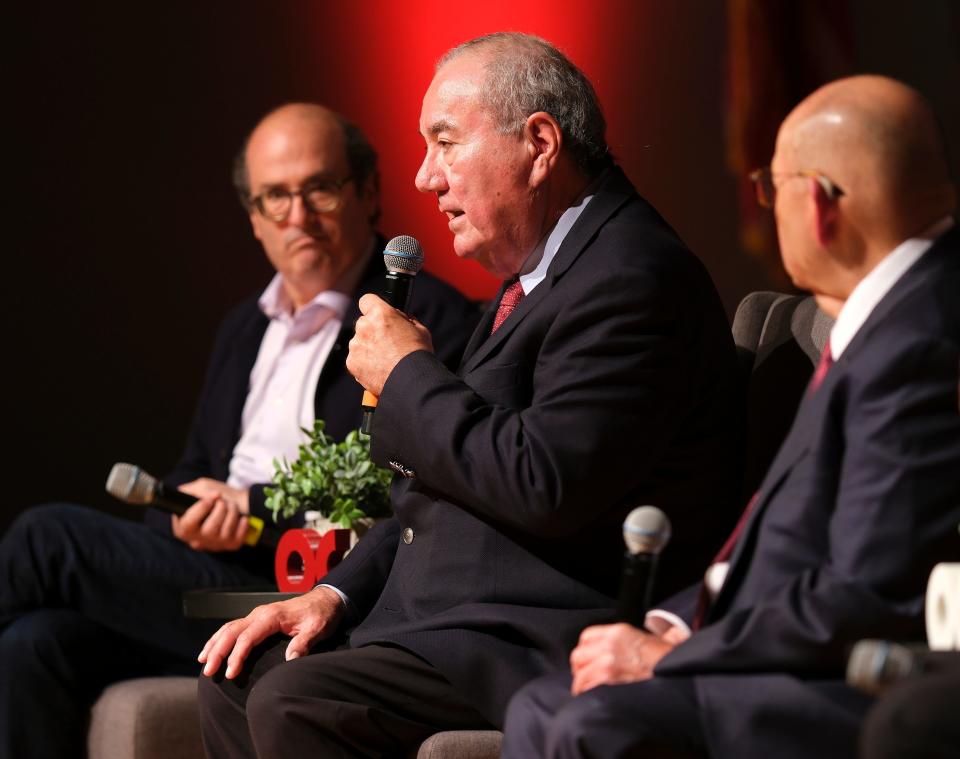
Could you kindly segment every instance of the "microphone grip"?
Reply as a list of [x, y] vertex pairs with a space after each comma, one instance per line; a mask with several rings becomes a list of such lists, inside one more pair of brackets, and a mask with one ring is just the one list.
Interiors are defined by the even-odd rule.
[[[162, 481], [158, 481], [154, 494], [154, 499], [151, 505], [164, 511], [181, 517], [184, 512], [198, 500], [194, 497], [175, 489], [167, 489]], [[257, 545], [264, 535], [265, 526], [263, 520], [255, 516], [247, 515], [248, 523], [248, 528], [244, 543], [249, 546]], [[264, 545], [269, 545], [270, 540], [263, 540]]]
[[388, 304], [405, 313], [408, 311], [413, 279], [414, 278], [411, 274], [389, 271], [385, 276], [384, 295], [384, 299]]
[[369, 436], [371, 434], [374, 411], [378, 403], [378, 397], [369, 391], [364, 390], [361, 406], [362, 412], [362, 418], [360, 428], [361, 433]]
[[657, 554], [647, 553], [632, 554], [626, 551], [624, 557], [618, 608], [618, 615], [621, 620], [643, 630], [646, 614], [650, 607], [658, 558]]
[[164, 511], [180, 516], [199, 499], [176, 489], [168, 489], [163, 482], [158, 480], [154, 494], [154, 501], [152, 505]]
[[[385, 302], [404, 313], [408, 311], [414, 276], [408, 273], [388, 271], [386, 275], [383, 294]], [[365, 389], [361, 403], [362, 415], [360, 430], [363, 434], [370, 435], [372, 429], [373, 415], [378, 402], [378, 397]]]

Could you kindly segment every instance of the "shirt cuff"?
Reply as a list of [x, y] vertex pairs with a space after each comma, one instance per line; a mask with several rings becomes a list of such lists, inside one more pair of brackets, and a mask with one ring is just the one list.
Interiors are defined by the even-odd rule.
[[692, 630], [682, 618], [675, 614], [669, 611], [661, 609], [654, 609], [647, 612], [645, 616], [644, 625], [647, 630], [656, 636], [661, 637], [672, 627], [677, 627], [683, 631], [688, 635], [692, 634]]
[[316, 587], [322, 587], [327, 588], [335, 592], [341, 599], [345, 613], [347, 614], [348, 618], [352, 618], [354, 615], [353, 605], [350, 601], [349, 597], [342, 591], [338, 588], [332, 585], [324, 583], [319, 583]]

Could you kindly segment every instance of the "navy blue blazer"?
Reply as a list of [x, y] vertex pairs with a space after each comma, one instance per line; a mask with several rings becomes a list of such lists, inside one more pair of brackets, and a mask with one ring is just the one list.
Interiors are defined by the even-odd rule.
[[[164, 479], [171, 488], [202, 476], [226, 481], [233, 450], [240, 437], [242, 412], [249, 388], [249, 378], [269, 321], [258, 306], [259, 295], [240, 304], [226, 317], [218, 331], [204, 384], [191, 425], [183, 454], [174, 468]], [[366, 292], [382, 293], [385, 272], [381, 256], [375, 253], [360, 282], [355, 299], [345, 315], [340, 333], [320, 374], [315, 393], [316, 418], [325, 420], [327, 433], [338, 440], [360, 425], [362, 388], [344, 368], [348, 347], [359, 311], [356, 301]], [[417, 275], [412, 289], [410, 312], [430, 329], [438, 355], [445, 364], [455, 366], [481, 314], [480, 310], [454, 288], [425, 272]], [[246, 547], [233, 554], [223, 554], [223, 559], [238, 560], [272, 578], [272, 556], [269, 551]], [[251, 513], [272, 522], [272, 513], [265, 509], [264, 485], [254, 485], [250, 490]], [[169, 516], [148, 509], [147, 522], [169, 533]], [[383, 249], [383, 240], [378, 238], [377, 249]], [[293, 520], [302, 524], [302, 515]]]
[[693, 676], [712, 757], [855, 757], [857, 727], [870, 700], [846, 687], [842, 680], [849, 648], [861, 637], [923, 641], [924, 594], [928, 575], [936, 562], [960, 559], [960, 414], [958, 410], [960, 351], [960, 235], [956, 227], [936, 243], [882, 299], [816, 391], [804, 397], [792, 427], [761, 486], [757, 503], [731, 558], [729, 574], [703, 628], [661, 661], [656, 676]]
[[651, 503], [663, 508], [673, 520], [675, 540], [662, 566], [663, 591], [683, 586], [714, 551], [736, 518], [742, 410], [736, 405], [736, 357], [729, 327], [717, 293], [704, 267], [617, 168], [609, 172], [562, 244], [544, 279], [491, 336], [494, 306], [479, 324], [456, 375], [426, 351], [402, 359], [386, 381], [373, 429], [373, 458], [417, 476], [394, 479], [394, 517], [375, 529], [324, 580], [346, 591], [363, 619], [350, 638], [351, 646], [384, 643], [402, 646], [429, 661], [492, 722], [500, 725], [508, 698], [528, 679], [561, 668], [584, 625], [611, 619], [623, 552], [622, 520], [634, 506]]

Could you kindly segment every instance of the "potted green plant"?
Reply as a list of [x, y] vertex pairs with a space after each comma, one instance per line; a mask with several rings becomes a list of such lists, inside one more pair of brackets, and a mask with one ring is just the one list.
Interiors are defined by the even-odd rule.
[[274, 460], [273, 486], [265, 488], [266, 505], [277, 521], [281, 517], [288, 518], [300, 511], [317, 511], [333, 525], [361, 532], [376, 518], [388, 516], [391, 512], [389, 489], [393, 473], [372, 463], [369, 452], [369, 438], [358, 431], [351, 431], [342, 442], [336, 443], [324, 431], [324, 421], [316, 420], [312, 430], [301, 428], [309, 440], [299, 446], [299, 457], [293, 462]]

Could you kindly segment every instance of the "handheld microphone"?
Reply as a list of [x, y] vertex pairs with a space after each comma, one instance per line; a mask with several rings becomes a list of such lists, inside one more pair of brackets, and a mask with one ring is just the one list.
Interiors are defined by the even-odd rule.
[[848, 660], [846, 674], [847, 684], [869, 695], [880, 695], [888, 688], [905, 679], [917, 677], [929, 673], [950, 670], [960, 670], [960, 651], [930, 651], [924, 644], [907, 644], [875, 639], [864, 639], [855, 643]]
[[[162, 481], [152, 476], [137, 466], [127, 463], [116, 463], [109, 473], [106, 484], [106, 492], [127, 504], [151, 506], [172, 514], [181, 515], [199, 499], [177, 490], [168, 490]], [[244, 543], [250, 547], [261, 542], [265, 545], [275, 544], [275, 540], [270, 534], [264, 535], [264, 521], [256, 516], [248, 515], [248, 530]]]
[[624, 558], [618, 609], [620, 619], [638, 628], [643, 628], [646, 614], [650, 605], [659, 555], [671, 537], [671, 526], [668, 517], [658, 508], [651, 506], [641, 506], [630, 512], [623, 524], [623, 535], [627, 548]]
[[[383, 256], [386, 269], [384, 295], [384, 300], [390, 305], [403, 312], [407, 312], [414, 277], [423, 266], [424, 256], [421, 245], [415, 238], [402, 234], [390, 240], [385, 247]], [[363, 414], [360, 430], [365, 434], [369, 435], [371, 431], [374, 411], [378, 402], [378, 397], [365, 389], [363, 396], [362, 407]]]

